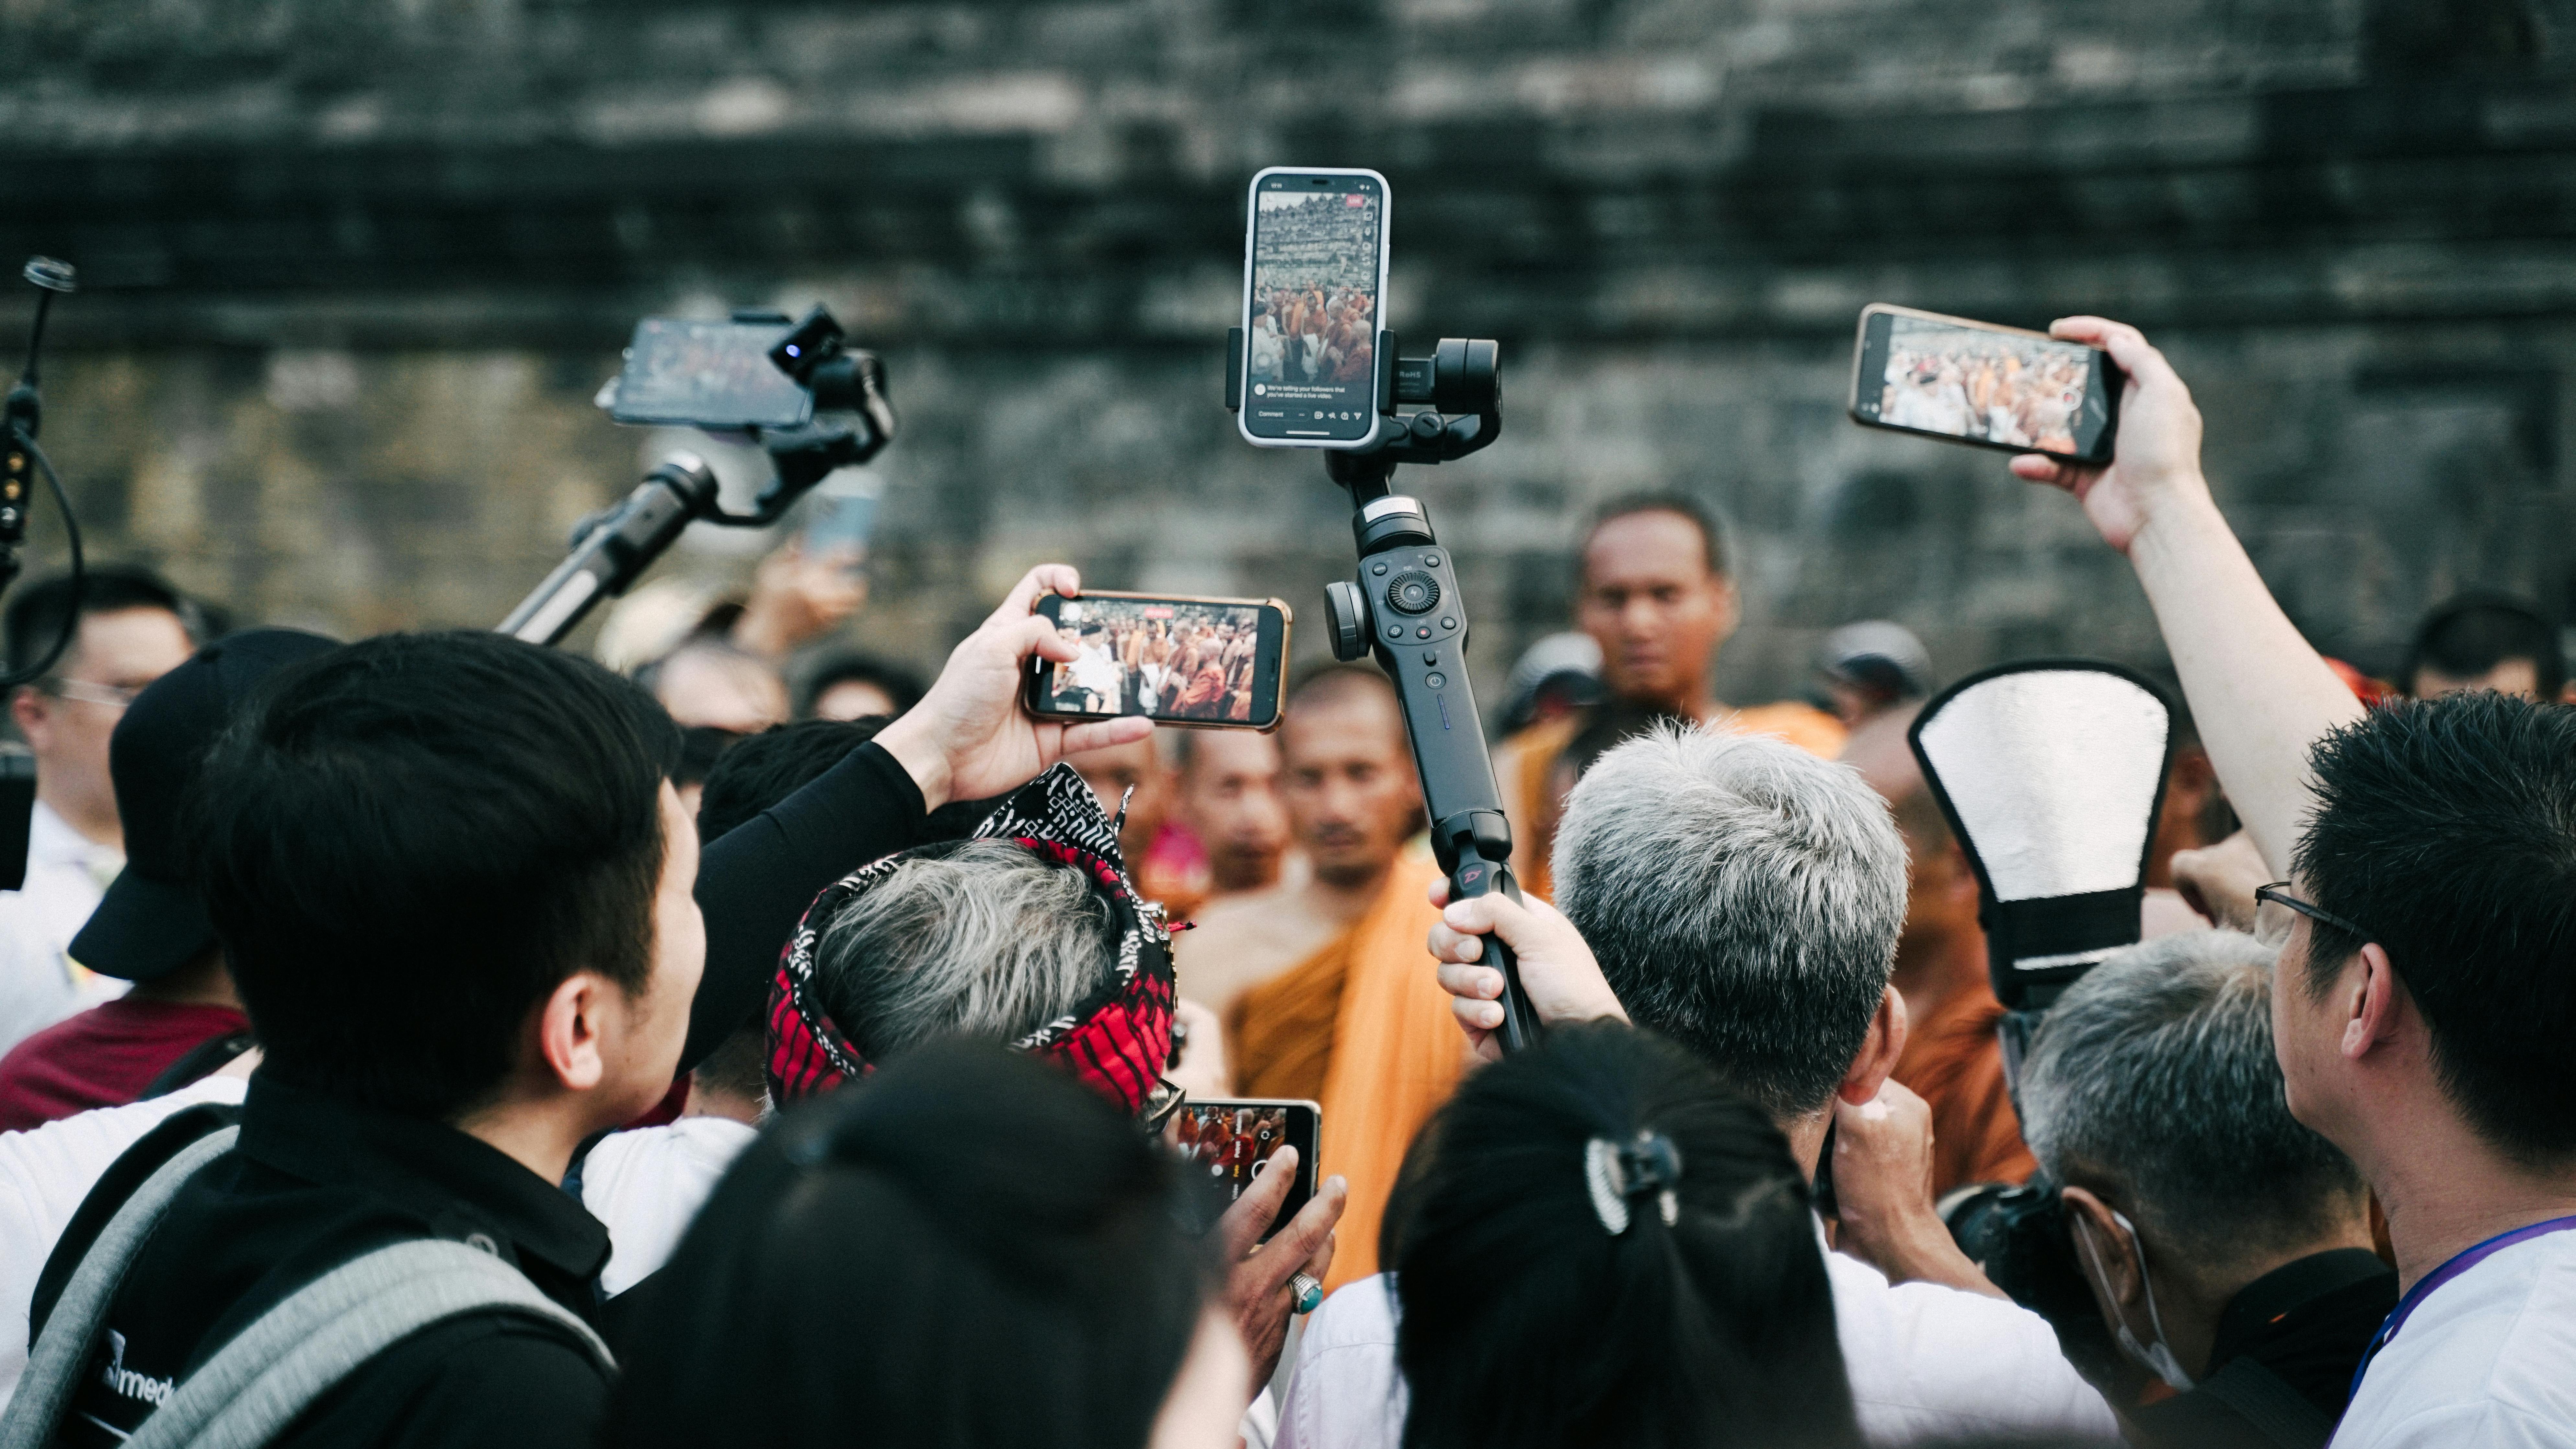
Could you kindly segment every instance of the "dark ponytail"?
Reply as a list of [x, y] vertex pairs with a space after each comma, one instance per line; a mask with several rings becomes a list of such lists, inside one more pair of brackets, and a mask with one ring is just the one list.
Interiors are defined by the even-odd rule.
[[1543, 1446], [1857, 1445], [1858, 1436], [1806, 1185], [1777, 1126], [1683, 1049], [1625, 1026], [1598, 1024], [1554, 1030], [1542, 1045], [1475, 1073], [1413, 1148], [1386, 1238], [1399, 1306], [1398, 1357], [1410, 1390], [1404, 1449], [1538, 1449]]

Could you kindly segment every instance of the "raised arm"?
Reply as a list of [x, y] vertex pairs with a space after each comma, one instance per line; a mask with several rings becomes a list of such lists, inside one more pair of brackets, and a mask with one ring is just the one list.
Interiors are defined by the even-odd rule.
[[2150, 601], [2202, 738], [2228, 797], [2275, 876], [2284, 874], [2311, 805], [2307, 750], [2325, 732], [2360, 717], [2362, 705], [2283, 614], [2212, 499], [2200, 465], [2201, 419], [2187, 389], [2164, 357], [2134, 327], [2090, 316], [2061, 319], [2050, 330], [2057, 337], [2104, 347], [2125, 374], [2113, 465], [2103, 469], [2076, 468], [2037, 454], [2017, 456], [2009, 466], [2018, 477], [2069, 490], [2106, 541], [2129, 557]]

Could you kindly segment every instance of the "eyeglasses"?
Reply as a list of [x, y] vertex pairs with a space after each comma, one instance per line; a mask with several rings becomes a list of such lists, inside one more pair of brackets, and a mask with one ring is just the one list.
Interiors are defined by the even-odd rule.
[[2364, 928], [2289, 894], [2286, 888], [2293, 883], [2285, 880], [2263, 885], [2254, 893], [2257, 904], [2253, 933], [2260, 944], [2276, 948], [2286, 943], [2297, 916], [2303, 915], [2356, 937], [2367, 939], [2372, 934]]
[[117, 710], [127, 708], [142, 692], [141, 686], [131, 688], [52, 676], [44, 681], [43, 687], [47, 693], [69, 700], [75, 700]]

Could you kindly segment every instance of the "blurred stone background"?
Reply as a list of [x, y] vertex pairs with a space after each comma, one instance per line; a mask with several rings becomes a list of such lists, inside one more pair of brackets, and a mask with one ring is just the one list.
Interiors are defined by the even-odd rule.
[[[2035, 326], [2079, 309], [2136, 320], [2173, 355], [2204, 406], [2211, 476], [2275, 590], [2322, 648], [2386, 670], [2425, 603], [2476, 582], [2576, 610], [2576, 463], [2562, 437], [2576, 385], [2576, 0], [950, 0], [0, 0], [0, 260], [46, 251], [79, 264], [86, 288], [59, 309], [44, 440], [70, 481], [96, 556], [144, 557], [250, 618], [357, 632], [495, 621], [558, 558], [565, 530], [678, 439], [613, 427], [589, 402], [638, 315], [826, 302], [887, 358], [905, 432], [877, 466], [887, 494], [861, 642], [931, 664], [1028, 562], [1069, 556], [1097, 586], [1283, 595], [1310, 621], [1350, 556], [1346, 507], [1313, 458], [1245, 447], [1220, 404], [1221, 344], [1240, 282], [1242, 184], [1263, 164], [1371, 164], [1391, 177], [1397, 263], [1389, 314], [1418, 351], [1440, 333], [1501, 339], [1508, 401], [1503, 441], [1466, 463], [1409, 474], [1466, 567], [1488, 695], [1517, 647], [1565, 620], [1571, 544], [1598, 501], [1637, 488], [1686, 488], [1732, 520], [1750, 616], [1720, 675], [1738, 700], [1794, 693], [1821, 631], [1855, 617], [1895, 617], [1925, 636], [1944, 680], [2005, 656], [2077, 651], [2153, 664], [2161, 652], [2136, 584], [2063, 499], [2011, 481], [1996, 454], [1864, 432], [1843, 417], [1854, 316], [1875, 299]], [[663, 570], [743, 571], [759, 539], [694, 536]], [[27, 291], [0, 303], [0, 349], [23, 346]], [[48, 510], [33, 553], [60, 557]]]

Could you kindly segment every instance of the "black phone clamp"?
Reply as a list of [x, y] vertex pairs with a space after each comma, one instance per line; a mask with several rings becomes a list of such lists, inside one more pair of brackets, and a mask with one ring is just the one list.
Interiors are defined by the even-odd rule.
[[[1380, 374], [1378, 438], [1362, 448], [1326, 451], [1327, 475], [1351, 495], [1359, 567], [1356, 579], [1327, 585], [1326, 620], [1335, 657], [1348, 663], [1372, 654], [1395, 683], [1431, 826], [1432, 843], [1455, 900], [1500, 891], [1519, 901], [1521, 895], [1508, 863], [1514, 841], [1501, 803], [1465, 660], [1469, 629], [1453, 555], [1439, 545], [1423, 503], [1390, 489], [1396, 466], [1454, 461], [1492, 444], [1502, 428], [1496, 342], [1442, 338], [1430, 358], [1399, 358], [1396, 334], [1380, 331], [1377, 356], [1399, 359]], [[1509, 1052], [1535, 1042], [1541, 1030], [1521, 984], [1515, 956], [1499, 939], [1488, 937], [1483, 958], [1506, 976], [1500, 1044]], [[1228, 409], [1241, 408], [1245, 336], [1236, 328], [1229, 337]], [[1425, 405], [1409, 415], [1398, 412], [1406, 402]]]
[[[498, 631], [542, 646], [557, 643], [603, 598], [620, 595], [693, 523], [701, 520], [731, 527], [768, 527], [833, 470], [868, 462], [893, 439], [897, 422], [887, 397], [883, 364], [876, 354], [844, 346], [845, 333], [826, 308], [817, 306], [767, 353], [770, 361], [813, 394], [816, 418], [798, 427], [748, 430], [772, 460], [773, 474], [748, 513], [728, 513], [720, 504], [717, 478], [702, 457], [686, 451], [674, 452], [652, 469], [625, 500], [576, 524], [565, 560], [509, 614]], [[734, 322], [788, 323], [786, 314], [763, 310], [736, 310]]]

